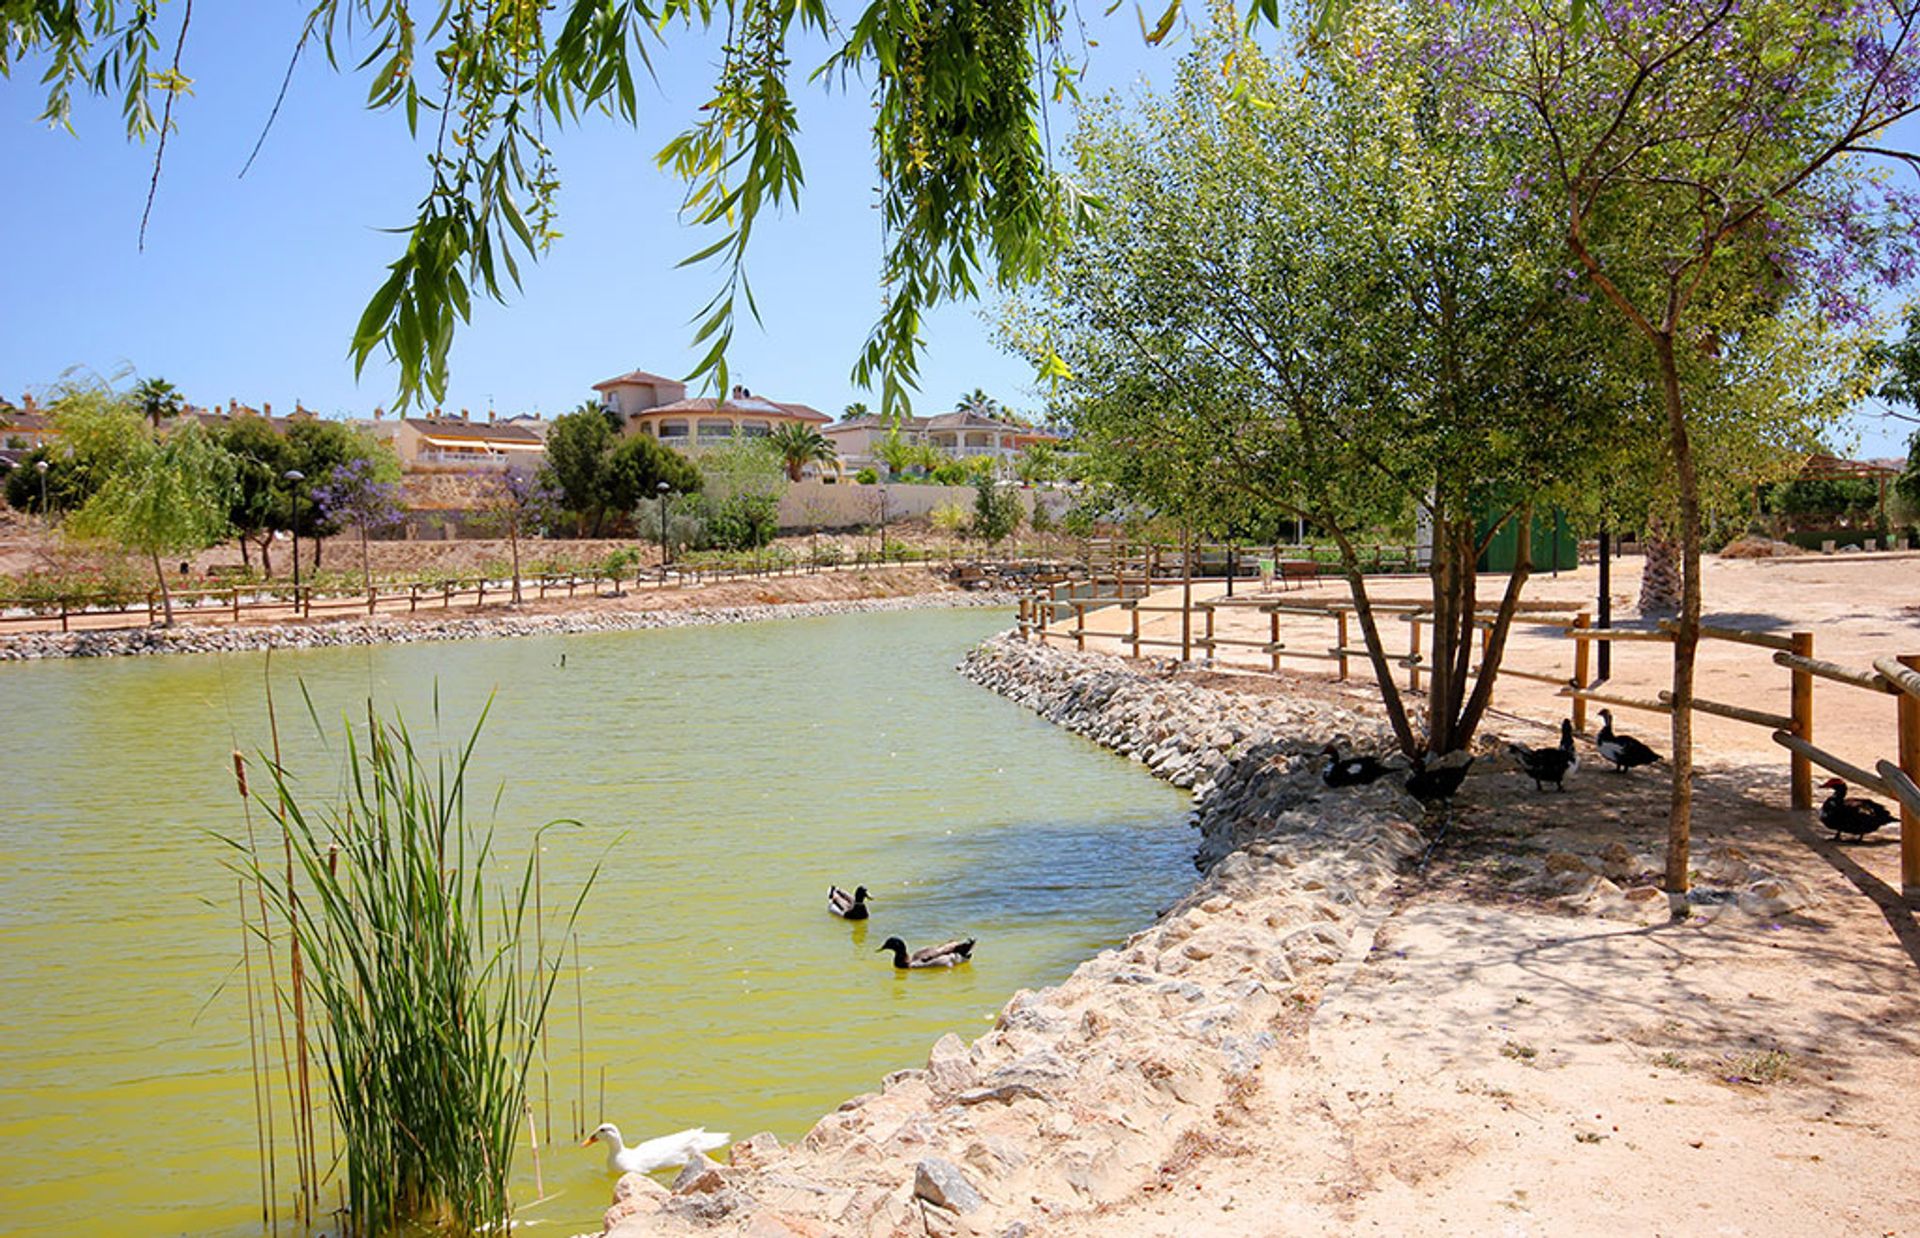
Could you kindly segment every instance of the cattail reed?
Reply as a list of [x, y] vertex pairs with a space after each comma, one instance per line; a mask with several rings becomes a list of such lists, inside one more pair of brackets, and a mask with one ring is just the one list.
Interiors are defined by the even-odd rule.
[[[296, 1155], [301, 1166], [299, 1213], [316, 1225], [324, 1181], [317, 1152], [309, 1058], [316, 1066], [340, 1150], [326, 1170], [340, 1186], [339, 1233], [372, 1237], [420, 1224], [452, 1234], [472, 1233], [505, 1225], [511, 1216], [510, 1175], [522, 1121], [529, 1125], [537, 1184], [544, 1190], [527, 1084], [562, 960], [536, 948], [531, 972], [524, 959], [524, 941], [542, 942], [535, 912], [535, 857], [504, 883], [487, 871], [494, 854], [492, 828], [469, 825], [465, 810], [466, 777], [481, 725], [461, 747], [431, 764], [422, 761], [404, 724], [375, 721], [366, 735], [345, 731], [346, 780], [337, 805], [307, 803], [275, 753], [272, 788], [257, 792], [281, 828], [282, 851], [270, 858], [250, 842], [243, 872], [293, 933], [285, 974], [272, 974], [275, 1009], [287, 1008], [295, 1026], [286, 1071], [297, 1079]], [[565, 915], [564, 933], [570, 937], [596, 868]], [[534, 857], [548, 826], [533, 835]], [[576, 938], [576, 1000], [581, 992]]]

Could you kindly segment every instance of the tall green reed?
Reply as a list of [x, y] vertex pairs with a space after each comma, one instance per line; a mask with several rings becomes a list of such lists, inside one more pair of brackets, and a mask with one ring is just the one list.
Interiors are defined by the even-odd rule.
[[[418, 1224], [458, 1235], [496, 1228], [511, 1218], [510, 1175], [517, 1139], [528, 1112], [527, 1079], [543, 1033], [561, 955], [545, 958], [536, 857], [551, 822], [538, 829], [519, 871], [495, 860], [493, 828], [470, 825], [465, 804], [469, 764], [485, 721], [485, 709], [463, 747], [424, 762], [403, 720], [381, 721], [370, 712], [364, 735], [345, 727], [346, 783], [337, 802], [315, 805], [276, 758], [268, 763], [272, 783], [255, 796], [276, 824], [275, 838], [231, 840], [245, 858], [239, 866], [261, 906], [263, 937], [269, 906], [297, 948], [271, 978], [276, 1006], [296, 1011], [300, 1039], [312, 1022], [339, 1151], [328, 1172], [301, 1172], [297, 1213], [310, 1225], [319, 1213], [323, 1180], [334, 1177], [343, 1187], [340, 1233], [373, 1236]], [[297, 1051], [296, 1152], [313, 1157], [315, 1118], [303, 1047]], [[565, 914], [559, 942], [568, 938], [599, 869], [595, 866]]]

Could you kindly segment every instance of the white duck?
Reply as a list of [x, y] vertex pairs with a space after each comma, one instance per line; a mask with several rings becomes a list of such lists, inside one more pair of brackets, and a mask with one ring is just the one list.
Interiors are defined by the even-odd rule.
[[729, 1133], [709, 1132], [703, 1127], [690, 1128], [676, 1133], [647, 1140], [631, 1148], [625, 1147], [619, 1130], [612, 1124], [601, 1124], [582, 1144], [582, 1148], [601, 1140], [608, 1144], [607, 1158], [609, 1173], [647, 1172], [685, 1165], [697, 1154], [725, 1146], [730, 1140]]

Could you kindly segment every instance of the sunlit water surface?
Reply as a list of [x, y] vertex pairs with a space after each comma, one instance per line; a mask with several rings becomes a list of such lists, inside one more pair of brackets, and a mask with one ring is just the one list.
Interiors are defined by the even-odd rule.
[[[547, 1063], [533, 1081], [548, 1195], [518, 1213], [532, 1233], [595, 1230], [610, 1186], [599, 1153], [570, 1146], [583, 1080], [588, 1125], [604, 1113], [633, 1139], [690, 1126], [798, 1138], [818, 1115], [923, 1055], [943, 1031], [976, 1036], [1013, 990], [1059, 981], [1077, 961], [1142, 924], [1190, 880], [1184, 797], [1127, 763], [958, 678], [951, 667], [968, 646], [1007, 622], [995, 611], [904, 612], [686, 629], [274, 654], [271, 667], [286, 759], [316, 796], [339, 788], [341, 720], [401, 710], [426, 746], [453, 745], [493, 694], [470, 802], [487, 806], [498, 789], [499, 849], [517, 864], [540, 822], [566, 816], [585, 824], [548, 833], [543, 863], [548, 911], [605, 857], [578, 936], [584, 1002], [576, 1020], [571, 963], [556, 1002]], [[233, 883], [213, 834], [241, 828], [227, 754], [268, 742], [264, 656], [253, 654], [0, 666], [0, 1233], [247, 1234], [260, 1229], [256, 1139]], [[915, 946], [961, 933], [979, 937], [975, 963], [954, 972], [897, 975], [874, 948], [895, 932]], [[822, 906], [827, 883], [867, 883], [875, 897], [870, 928], [829, 919]], [[522, 1152], [517, 1199], [535, 1197], [531, 1159]], [[332, 735], [319, 739], [299, 687]]]

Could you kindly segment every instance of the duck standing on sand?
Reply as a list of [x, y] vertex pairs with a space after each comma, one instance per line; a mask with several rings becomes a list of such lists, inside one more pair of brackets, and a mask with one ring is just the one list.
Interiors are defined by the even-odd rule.
[[1391, 772], [1391, 768], [1373, 756], [1356, 754], [1350, 757], [1342, 757], [1337, 743], [1329, 743], [1321, 750], [1325, 760], [1321, 775], [1323, 783], [1330, 788], [1342, 788], [1369, 784]]
[[1600, 755], [1615, 766], [1617, 772], [1623, 773], [1633, 768], [1659, 762], [1662, 758], [1641, 741], [1634, 737], [1615, 733], [1611, 711], [1603, 708], [1599, 712], [1604, 724], [1596, 737], [1595, 746]]
[[1424, 754], [1415, 756], [1413, 769], [1405, 781], [1405, 787], [1409, 795], [1427, 805], [1448, 804], [1458, 791], [1474, 761], [1473, 757], [1457, 753], [1450, 754], [1429, 767]]
[[607, 1164], [610, 1173], [647, 1172], [685, 1165], [697, 1154], [725, 1146], [731, 1138], [727, 1132], [709, 1132], [703, 1127], [691, 1128], [669, 1135], [647, 1140], [631, 1148], [624, 1147], [619, 1129], [611, 1123], [600, 1125], [580, 1146], [585, 1147], [597, 1142], [608, 1144]]
[[843, 919], [857, 921], [869, 919], [869, 910], [867, 905], [868, 891], [864, 885], [857, 886], [853, 893], [849, 894], [837, 886], [830, 885], [827, 907], [831, 914]]
[[1510, 750], [1518, 758], [1523, 771], [1536, 782], [1536, 790], [1544, 790], [1545, 784], [1551, 783], [1564, 792], [1564, 779], [1579, 768], [1574, 744], [1572, 721], [1563, 719], [1559, 744], [1556, 748], [1533, 749], [1519, 743], [1510, 744]]
[[904, 942], [899, 937], [889, 937], [876, 952], [892, 952], [894, 968], [902, 970], [934, 968], [950, 968], [969, 961], [975, 943], [974, 939], [955, 940], [909, 953]]
[[1862, 838], [1893, 822], [1894, 818], [1887, 808], [1877, 802], [1866, 800], [1851, 800], [1847, 798], [1847, 782], [1834, 777], [1821, 785], [1832, 793], [1820, 808], [1820, 820], [1823, 826], [1833, 831], [1835, 842], [1842, 841], [1843, 836], [1850, 835], [1856, 838]]

